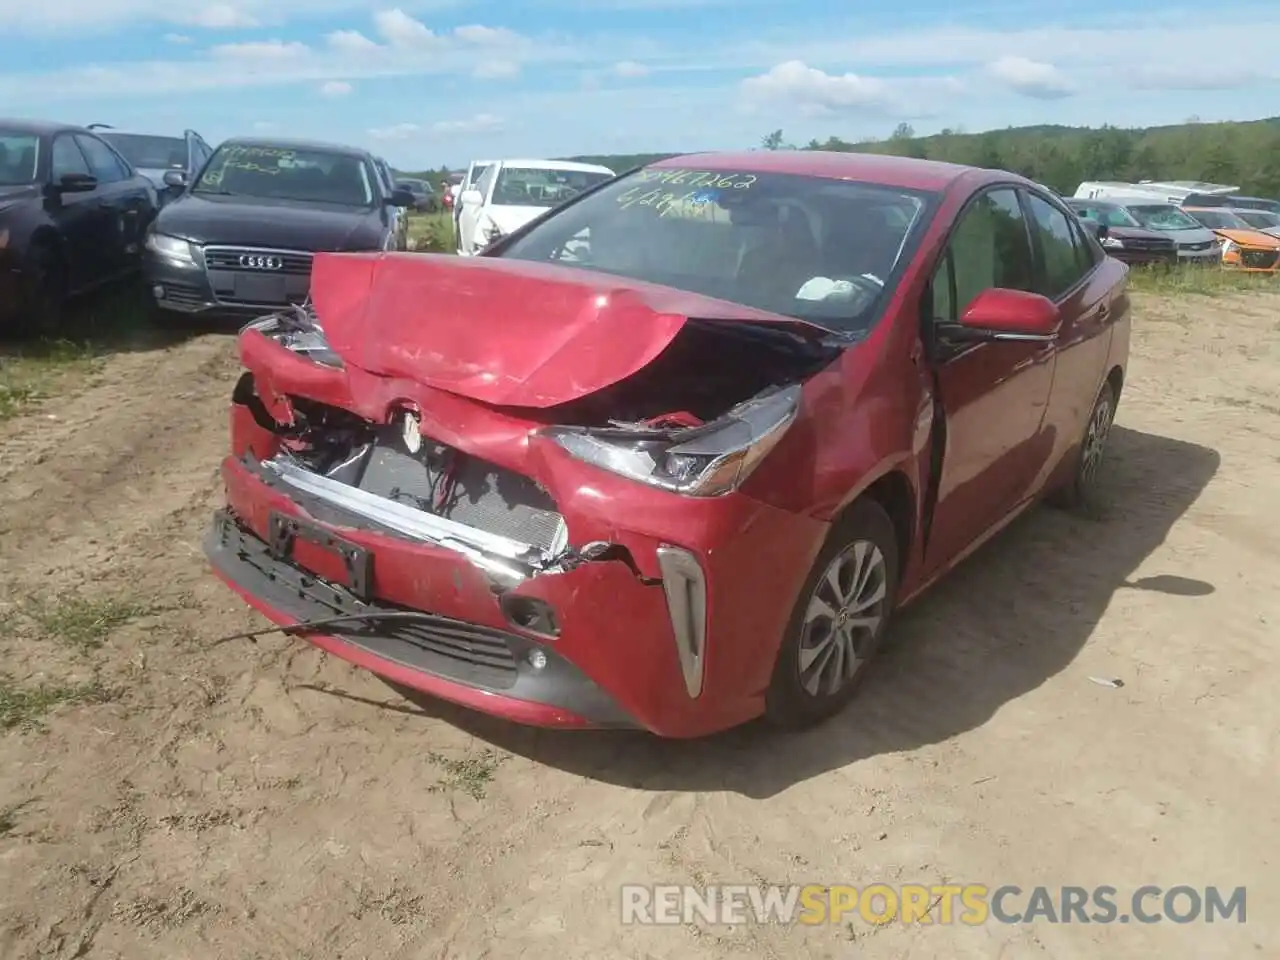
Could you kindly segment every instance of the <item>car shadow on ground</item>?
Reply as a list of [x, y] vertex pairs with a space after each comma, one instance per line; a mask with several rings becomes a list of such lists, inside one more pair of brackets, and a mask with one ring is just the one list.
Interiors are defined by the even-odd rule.
[[1213, 449], [1117, 426], [1112, 433], [1103, 513], [1090, 519], [1043, 507], [1033, 509], [906, 610], [893, 626], [890, 642], [850, 708], [822, 726], [800, 734], [784, 734], [757, 723], [699, 741], [665, 741], [644, 733], [548, 731], [521, 727], [396, 688], [409, 701], [397, 709], [439, 717], [495, 747], [582, 776], [627, 787], [656, 791], [729, 791], [756, 798], [769, 797], [800, 782], [869, 757], [935, 744], [983, 725], [1000, 707], [1038, 687], [1067, 667], [1089, 639], [1116, 591], [1131, 588], [1196, 598], [1212, 594], [1215, 586], [1172, 569], [1134, 580], [1134, 572], [1160, 546], [1177, 520], [1192, 506], [1216, 472], [1221, 458]]
[[234, 334], [245, 321], [177, 317], [161, 319], [157, 316], [149, 290], [140, 278], [117, 283], [73, 299], [66, 305], [64, 315], [56, 328], [38, 335], [23, 335], [0, 326], [0, 360], [21, 358], [29, 360], [92, 359], [115, 354], [166, 349], [206, 333]]

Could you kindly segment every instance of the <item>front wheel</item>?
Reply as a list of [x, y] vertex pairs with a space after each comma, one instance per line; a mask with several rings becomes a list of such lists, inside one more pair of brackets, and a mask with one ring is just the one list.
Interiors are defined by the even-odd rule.
[[766, 718], [782, 728], [803, 729], [837, 714], [851, 700], [865, 675], [866, 667], [882, 643], [898, 589], [899, 551], [895, 527], [884, 509], [872, 500], [857, 501], [833, 528], [804, 585], [780, 647], [766, 701]]

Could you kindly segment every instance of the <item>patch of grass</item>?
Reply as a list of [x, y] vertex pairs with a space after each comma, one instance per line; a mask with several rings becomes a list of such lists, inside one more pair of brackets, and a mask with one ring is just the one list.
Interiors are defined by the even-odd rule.
[[444, 776], [433, 786], [427, 789], [431, 792], [460, 791], [477, 800], [485, 799], [488, 784], [492, 782], [495, 772], [506, 758], [489, 748], [460, 759], [451, 759], [434, 752], [428, 754], [427, 760], [444, 771]]
[[63, 339], [53, 340], [39, 340], [12, 351], [6, 356], [0, 356], [0, 421], [17, 415], [30, 405], [46, 398], [54, 392], [59, 381], [71, 375], [88, 376], [96, 368], [97, 351], [88, 343]]
[[46, 600], [29, 600], [22, 610], [26, 616], [36, 623], [43, 633], [82, 651], [99, 648], [113, 630], [131, 621], [158, 612], [158, 606], [132, 598], [107, 597], [101, 598], [70, 597], [56, 597]]
[[55, 684], [43, 683], [33, 686], [21, 685], [6, 675], [0, 673], [0, 732], [15, 729], [29, 730], [37, 727], [44, 716], [56, 707], [67, 704], [102, 703], [111, 700], [111, 694], [96, 681], [77, 684]]
[[1130, 286], [1133, 291], [1164, 296], [1188, 295], [1217, 296], [1242, 293], [1280, 292], [1280, 283], [1274, 275], [1250, 273], [1216, 267], [1188, 265], [1162, 266], [1134, 266], [1130, 271]]
[[415, 252], [434, 253], [451, 253], [455, 251], [454, 243], [452, 214], [446, 211], [428, 214], [412, 214], [408, 224], [408, 235]]

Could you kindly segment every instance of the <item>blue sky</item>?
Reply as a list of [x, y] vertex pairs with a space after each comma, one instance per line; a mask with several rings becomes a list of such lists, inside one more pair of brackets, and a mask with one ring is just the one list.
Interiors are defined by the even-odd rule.
[[1087, 0], [1071, 4], [1041, 0], [916, 0], [909, 4], [840, 4], [826, 0], [410, 0], [379, 6], [351, 0], [213, 0], [199, 5], [157, 0], [13, 0], [0, 4], [0, 116], [40, 117], [157, 132], [196, 128], [212, 143], [236, 134], [275, 132], [372, 146], [402, 169], [457, 165], [475, 157], [743, 148], [781, 127], [790, 141], [887, 135], [902, 120], [923, 134], [949, 126], [970, 131], [1033, 123], [1144, 125], [1186, 120], [1249, 119], [1280, 113], [1280, 6], [1235, 0], [1181, 7], [1136, 0], [1123, 5]]

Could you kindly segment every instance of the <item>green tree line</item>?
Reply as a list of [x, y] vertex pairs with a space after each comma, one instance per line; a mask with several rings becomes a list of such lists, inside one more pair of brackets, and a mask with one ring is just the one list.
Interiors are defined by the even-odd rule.
[[[887, 139], [850, 142], [834, 136], [823, 142], [813, 140], [799, 149], [874, 153], [931, 159], [1014, 172], [1064, 193], [1072, 194], [1081, 182], [1092, 180], [1198, 180], [1239, 186], [1244, 194], [1280, 198], [1280, 116], [1256, 121], [1203, 123], [1194, 119], [1184, 124], [1146, 128], [1031, 126], [971, 134], [949, 129], [919, 138], [909, 124], [901, 124]], [[786, 142], [780, 129], [762, 139], [763, 149], [798, 149]]]

